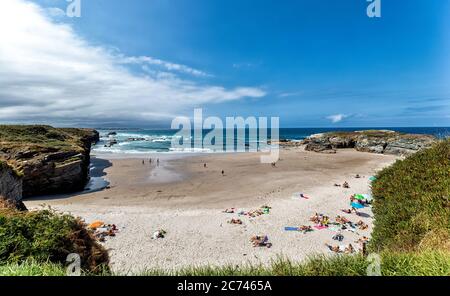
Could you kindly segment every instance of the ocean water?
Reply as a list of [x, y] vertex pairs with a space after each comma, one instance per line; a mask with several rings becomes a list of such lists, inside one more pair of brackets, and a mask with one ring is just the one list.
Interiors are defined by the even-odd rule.
[[[171, 144], [174, 138], [181, 139], [175, 135], [178, 131], [167, 129], [163, 130], [145, 129], [123, 129], [98, 129], [101, 138], [99, 143], [93, 148], [94, 152], [101, 153], [137, 154], [154, 153], [206, 153], [215, 152], [207, 148], [197, 149], [191, 148], [187, 149], [173, 148]], [[450, 137], [450, 127], [432, 127], [382, 128], [372, 127], [374, 128], [281, 128], [279, 131], [279, 138], [289, 140], [300, 141], [313, 134], [334, 131], [352, 131], [374, 129], [392, 130], [405, 133], [426, 134], [434, 135], [440, 138]], [[258, 143], [258, 138], [252, 137], [248, 130], [246, 130], [245, 137], [245, 143], [247, 146], [254, 143]], [[113, 139], [118, 142], [109, 148], [109, 143]], [[226, 143], [227, 135], [230, 139], [229, 133], [224, 132], [224, 143]], [[211, 130], [204, 130], [202, 134], [206, 135]], [[109, 137], [108, 134], [114, 132], [117, 134]], [[268, 137], [270, 140], [270, 128], [268, 131]], [[235, 130], [235, 138], [237, 138], [237, 133]]]

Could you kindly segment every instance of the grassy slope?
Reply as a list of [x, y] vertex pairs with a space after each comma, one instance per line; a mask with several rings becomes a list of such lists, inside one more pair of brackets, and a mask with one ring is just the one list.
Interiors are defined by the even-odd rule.
[[82, 151], [81, 146], [80, 138], [89, 135], [89, 131], [78, 129], [58, 129], [50, 126], [38, 125], [33, 125], [29, 126], [25, 125], [0, 125], [0, 146], [2, 151], [21, 151], [32, 150], [37, 152], [44, 151], [65, 151], [69, 150]]
[[398, 161], [392, 166], [385, 169], [379, 173], [378, 178], [373, 184], [373, 194], [375, 198], [373, 209], [376, 218], [371, 247], [374, 251], [386, 250], [403, 251], [414, 251], [426, 249], [441, 249], [450, 253], [450, 139], [439, 143], [430, 149], [419, 152], [404, 160]]

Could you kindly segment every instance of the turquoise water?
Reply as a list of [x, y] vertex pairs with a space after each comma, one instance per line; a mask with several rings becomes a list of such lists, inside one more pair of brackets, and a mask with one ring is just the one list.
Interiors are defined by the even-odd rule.
[[[179, 153], [194, 152], [198, 153], [205, 152], [214, 152], [209, 149], [175, 149], [171, 147], [172, 140], [175, 136], [177, 130], [131, 129], [97, 129], [100, 133], [101, 139], [99, 143], [94, 147], [94, 152], [107, 153], [123, 153], [127, 154], [152, 153]], [[313, 134], [339, 130], [350, 131], [373, 129], [393, 130], [406, 133], [429, 134], [442, 138], [450, 136], [450, 127], [425, 127], [421, 128], [416, 127], [404, 128], [381, 128], [373, 127], [371, 128], [283, 128], [279, 130], [279, 138], [290, 140], [302, 140]], [[253, 142], [258, 142], [258, 138], [251, 138], [247, 130], [245, 143], [248, 145]], [[111, 147], [107, 147], [111, 139], [117, 140], [117, 143]], [[108, 133], [116, 132], [116, 135], [108, 137]], [[267, 136], [270, 140], [270, 129]], [[224, 136], [224, 143], [226, 140], [226, 133]], [[205, 134], [210, 131], [204, 131]]]

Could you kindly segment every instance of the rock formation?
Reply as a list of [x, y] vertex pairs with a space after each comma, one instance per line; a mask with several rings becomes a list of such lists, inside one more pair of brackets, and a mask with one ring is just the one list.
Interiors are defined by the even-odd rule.
[[379, 130], [370, 131], [340, 132], [334, 132], [312, 135], [303, 141], [306, 150], [311, 151], [329, 153], [335, 153], [336, 149], [349, 148], [353, 148], [359, 151], [383, 154], [387, 154], [405, 156], [412, 154], [424, 148], [428, 148], [437, 140], [434, 136], [413, 134], [405, 134], [392, 131]]
[[22, 180], [20, 175], [15, 171], [5, 162], [0, 162], [0, 208], [5, 206], [9, 207], [13, 207], [22, 210], [26, 210], [26, 208], [22, 202]]
[[24, 198], [32, 196], [71, 192], [83, 189], [89, 177], [90, 151], [92, 143], [99, 140], [98, 131], [86, 129], [58, 129], [47, 126], [0, 126], [0, 157], [23, 176], [22, 181], [22, 194]]

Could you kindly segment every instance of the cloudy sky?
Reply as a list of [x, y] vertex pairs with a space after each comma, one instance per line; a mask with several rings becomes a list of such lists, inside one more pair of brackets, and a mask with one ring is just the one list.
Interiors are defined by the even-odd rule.
[[450, 1], [408, 0], [382, 1], [382, 18], [373, 20], [366, 16], [367, 2], [362, 0], [337, 1], [333, 0], [272, 1], [148, 0], [81, 0], [81, 18], [71, 18], [66, 15], [68, 2], [64, 0], [0, 0], [0, 122], [45, 123], [57, 125], [169, 127], [174, 115], [192, 115], [195, 107], [203, 107], [206, 115], [225, 116], [279, 116], [281, 125], [287, 127], [351, 126], [355, 127], [412, 126], [450, 126]]

